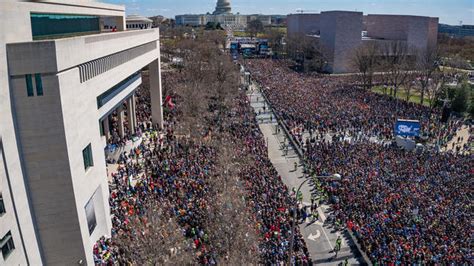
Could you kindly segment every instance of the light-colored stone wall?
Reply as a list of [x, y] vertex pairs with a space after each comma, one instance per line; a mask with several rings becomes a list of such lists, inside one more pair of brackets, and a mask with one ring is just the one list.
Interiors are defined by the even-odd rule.
[[11, 182], [9, 174], [7, 172], [6, 163], [4, 157], [3, 143], [0, 135], [0, 193], [2, 196], [5, 209], [5, 213], [0, 214], [0, 239], [6, 236], [9, 231], [12, 235], [15, 248], [8, 256], [5, 260], [2, 255], [0, 258], [0, 265], [7, 265], [7, 261], [11, 265], [25, 265], [29, 262], [26, 259], [21, 236], [16, 217], [16, 212], [14, 202], [11, 191]]
[[367, 28], [368, 36], [374, 38], [379, 38], [389, 40], [396, 40], [407, 41], [408, 46], [413, 49], [429, 49], [436, 48], [437, 44], [438, 24], [438, 18], [425, 17], [421, 16], [397, 15], [367, 15]]
[[342, 73], [349, 72], [353, 70], [351, 57], [355, 49], [361, 45], [362, 18], [363, 14], [360, 12], [336, 11], [321, 12], [321, 30], [320, 41], [322, 45], [323, 52], [328, 62], [328, 70], [332, 73]]
[[301, 34], [319, 35], [322, 28], [320, 18], [321, 20], [321, 14], [307, 14], [289, 14], [287, 17], [287, 33], [289, 37]]
[[369, 14], [367, 17], [367, 32], [369, 37], [375, 38], [395, 40], [406, 40], [408, 36], [408, 27], [410, 23], [409, 19], [407, 19], [407, 16], [395, 15], [373, 15]]
[[[0, 260], [0, 265], [43, 265], [75, 265], [81, 260], [89, 265], [93, 264], [92, 255], [92, 245], [102, 235], [110, 235], [111, 223], [108, 202], [108, 186], [106, 176], [104, 153], [104, 140], [100, 137], [99, 120], [107, 105], [98, 110], [96, 100], [97, 96], [156, 59], [159, 54], [156, 50], [142, 54], [134, 59], [80, 84], [78, 65], [85, 62], [151, 42], [159, 42], [158, 30], [113, 33], [48, 41], [32, 41], [30, 12], [97, 15], [115, 18], [119, 25], [118, 30], [125, 29], [124, 7], [85, 0], [48, 0], [40, 2], [5, 0], [0, 3], [0, 107], [0, 134], [3, 145], [5, 167], [0, 167], [0, 188], [6, 201], [7, 213], [0, 218], [0, 238], [5, 230], [11, 230], [15, 246], [14, 252], [4, 261]], [[44, 96], [26, 97], [25, 74], [42, 73]], [[97, 226], [90, 237], [88, 231], [84, 206], [93, 195]], [[92, 143], [94, 164], [88, 171], [84, 171], [82, 150], [88, 143]], [[6, 171], [8, 171], [11, 190], [6, 189]], [[14, 218], [14, 209], [19, 219]], [[7, 57], [7, 43], [10, 51]], [[110, 102], [120, 102], [119, 98]], [[8, 195], [14, 196], [10, 201]], [[119, 94], [116, 98], [125, 96]]]
[[[290, 38], [299, 34], [312, 35], [319, 32], [319, 38], [315, 38], [322, 46], [322, 51], [328, 63], [327, 70], [332, 73], [343, 73], [355, 71], [352, 62], [353, 51], [361, 45], [373, 42], [384, 44], [400, 41], [406, 43], [409, 48], [413, 51], [424, 49], [435, 49], [437, 45], [438, 18], [434, 18], [417, 16], [393, 15], [369, 15], [365, 16], [360, 12], [338, 11], [327, 11], [320, 14], [291, 14], [287, 16], [288, 34]], [[362, 38], [362, 31], [366, 29], [368, 38]]]

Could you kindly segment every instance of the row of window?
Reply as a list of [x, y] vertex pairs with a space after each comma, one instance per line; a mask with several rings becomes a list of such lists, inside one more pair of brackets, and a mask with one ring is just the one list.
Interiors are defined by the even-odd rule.
[[35, 96], [34, 94], [33, 77], [34, 75], [34, 82], [36, 86], [36, 96], [43, 96], [43, 86], [42, 81], [41, 74], [37, 73], [38, 74], [26, 74], [25, 77], [26, 82], [27, 94], [28, 97], [32, 97]]
[[147, 29], [151, 28], [151, 24], [130, 24], [126, 25], [127, 29], [131, 28], [138, 29]]

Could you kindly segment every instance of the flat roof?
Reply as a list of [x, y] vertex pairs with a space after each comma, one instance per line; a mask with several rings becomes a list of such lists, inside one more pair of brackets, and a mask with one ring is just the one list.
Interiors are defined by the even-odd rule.
[[111, 4], [95, 1], [97, 0], [41, 0], [41, 1], [37, 3], [43, 4], [47, 4], [64, 5], [68, 6], [87, 7], [101, 9], [105, 9], [109, 10], [125, 12], [125, 6], [123, 5]]

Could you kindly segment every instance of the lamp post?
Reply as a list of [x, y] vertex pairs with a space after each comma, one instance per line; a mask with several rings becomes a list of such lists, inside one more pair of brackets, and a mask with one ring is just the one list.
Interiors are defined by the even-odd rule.
[[[289, 252], [288, 265], [291, 265], [291, 261], [292, 257], [294, 242], [295, 223], [296, 217], [296, 211], [298, 207], [296, 204], [293, 213], [291, 229], [291, 233], [290, 246]], [[328, 176], [316, 176], [313, 178], [333, 178], [339, 180], [341, 180], [341, 175], [336, 173], [337, 174], [335, 174]], [[295, 196], [297, 196], [299, 193], [301, 188], [306, 182], [310, 180], [309, 178], [306, 178], [299, 186], [296, 192]]]

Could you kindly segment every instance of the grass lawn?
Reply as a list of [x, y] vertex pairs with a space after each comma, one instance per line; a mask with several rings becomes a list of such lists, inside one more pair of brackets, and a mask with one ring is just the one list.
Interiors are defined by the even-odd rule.
[[[411, 91], [410, 94], [409, 102], [420, 104], [421, 98], [420, 94], [417, 92]], [[407, 93], [405, 89], [401, 88], [399, 88], [397, 94], [397, 98], [406, 101], [407, 95]], [[384, 94], [383, 87], [381, 86], [376, 86], [372, 88], [372, 91], [379, 94]], [[430, 100], [425, 97], [423, 105], [429, 107], [430, 103]], [[389, 95], [389, 89], [387, 89], [387, 95]]]

